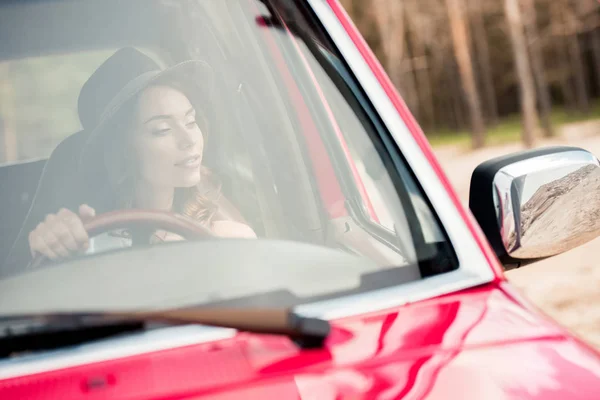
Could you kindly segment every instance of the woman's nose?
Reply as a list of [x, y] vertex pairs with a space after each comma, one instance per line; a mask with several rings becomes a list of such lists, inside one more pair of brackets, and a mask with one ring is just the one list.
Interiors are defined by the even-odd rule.
[[179, 144], [179, 148], [183, 150], [190, 148], [196, 145], [198, 141], [196, 137], [193, 132], [190, 132], [184, 129], [180, 132]]

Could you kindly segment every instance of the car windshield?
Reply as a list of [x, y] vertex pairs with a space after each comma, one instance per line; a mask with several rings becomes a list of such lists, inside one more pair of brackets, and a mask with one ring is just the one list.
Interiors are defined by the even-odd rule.
[[[294, 292], [292, 304], [409, 283], [458, 269], [457, 258], [429, 202], [361, 86], [307, 3], [278, 0], [209, 0], [1, 1], [0, 8], [0, 161], [1, 196], [0, 283], [14, 291], [60, 292], [67, 286], [81, 288], [75, 305], [100, 278], [91, 273], [75, 274], [76, 270], [112, 271], [103, 296], [94, 305], [118, 306], [129, 301], [111, 293], [110, 286], [135, 284], [145, 289], [144, 296], [160, 306], [178, 287], [160, 288], [165, 276], [184, 276], [193, 267], [197, 281], [211, 281], [198, 287], [198, 296], [187, 301], [197, 303], [261, 296], [266, 304], [279, 305], [282, 298], [269, 293]], [[17, 287], [20, 277], [40, 274], [35, 287]]]

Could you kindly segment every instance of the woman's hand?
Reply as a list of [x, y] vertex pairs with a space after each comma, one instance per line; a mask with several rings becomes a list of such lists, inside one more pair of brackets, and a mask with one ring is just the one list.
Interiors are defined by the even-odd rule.
[[29, 243], [32, 256], [41, 254], [52, 260], [64, 258], [79, 252], [85, 252], [89, 247], [89, 237], [83, 226], [83, 222], [92, 218], [95, 216], [95, 210], [89, 206], [84, 204], [79, 207], [79, 215], [67, 209], [61, 209], [57, 214], [48, 214], [43, 222], [38, 225], [29, 235]]
[[[227, 220], [213, 221], [211, 230], [215, 236], [220, 237], [245, 238], [257, 238], [257, 236], [253, 230], [247, 225], [238, 222]], [[157, 230], [151, 239], [151, 243], [167, 242], [176, 241], [181, 241], [185, 240], [182, 236], [169, 232]]]
[[212, 230], [215, 236], [222, 237], [251, 238], [257, 238], [256, 233], [247, 225], [233, 221], [223, 220], [221, 221], [214, 221], [212, 224]]

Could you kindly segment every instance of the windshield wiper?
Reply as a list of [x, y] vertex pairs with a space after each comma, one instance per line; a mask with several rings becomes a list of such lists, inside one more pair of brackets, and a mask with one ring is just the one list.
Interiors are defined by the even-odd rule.
[[[34, 329], [23, 328], [18, 336], [33, 334], [39, 336], [47, 332], [58, 333], [63, 330], [68, 329], [72, 331], [79, 327], [83, 328], [100, 327], [111, 325], [154, 322], [172, 324], [196, 324], [235, 329], [241, 331], [265, 334], [285, 335], [289, 337], [302, 348], [315, 348], [322, 347], [331, 330], [328, 321], [316, 318], [303, 317], [286, 308], [225, 308], [192, 307], [186, 308], [151, 311], [145, 311], [69, 312], [45, 313], [8, 316], [0, 319], [0, 325], [10, 326], [11, 321], [17, 321], [21, 326], [28, 325]], [[18, 335], [6, 335], [6, 328], [3, 337], [14, 337]]]

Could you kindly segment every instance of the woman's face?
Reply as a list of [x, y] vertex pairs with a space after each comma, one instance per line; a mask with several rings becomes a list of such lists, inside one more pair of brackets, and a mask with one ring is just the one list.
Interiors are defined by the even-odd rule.
[[153, 187], [169, 188], [190, 187], [195, 186], [201, 180], [200, 169], [204, 144], [202, 131], [196, 122], [196, 111], [186, 96], [179, 91], [167, 86], [152, 86], [142, 92], [139, 99], [137, 116], [134, 122], [133, 148], [137, 161], [139, 178]]

